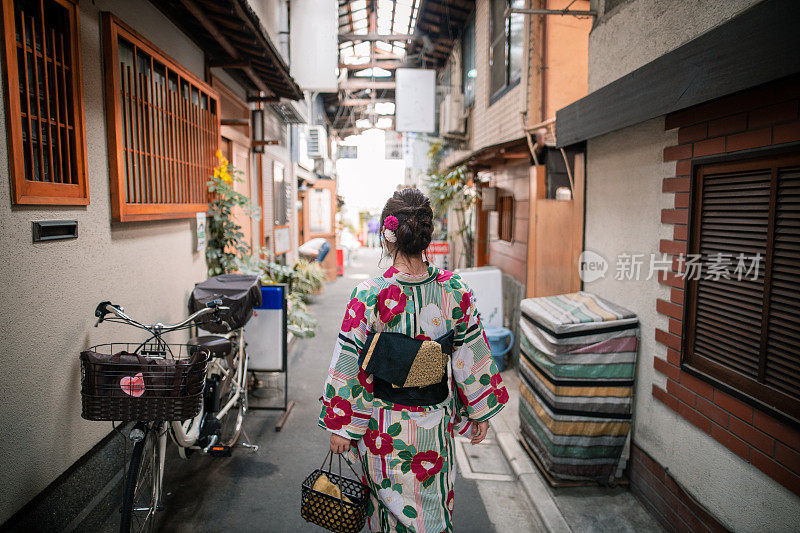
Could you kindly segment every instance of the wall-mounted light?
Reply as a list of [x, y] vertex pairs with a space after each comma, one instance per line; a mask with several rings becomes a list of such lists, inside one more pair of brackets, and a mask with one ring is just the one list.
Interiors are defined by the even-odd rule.
[[251, 111], [251, 129], [253, 145], [252, 149], [254, 153], [264, 153], [264, 144], [257, 141], [263, 141], [264, 133], [264, 113], [262, 109], [255, 109]]

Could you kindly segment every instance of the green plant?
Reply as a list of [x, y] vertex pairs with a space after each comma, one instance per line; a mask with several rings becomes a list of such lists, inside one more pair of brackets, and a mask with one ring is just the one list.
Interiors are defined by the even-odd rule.
[[234, 183], [243, 181], [239, 177], [241, 171], [236, 170], [218, 150], [216, 155], [220, 163], [207, 183], [208, 189], [212, 196], [208, 211], [206, 227], [208, 236], [205, 253], [208, 275], [211, 276], [236, 271], [242, 259], [251, 255], [251, 247], [243, 240], [244, 236], [239, 225], [233, 219], [233, 208], [241, 208], [246, 215], [256, 220], [260, 220], [260, 208], [252, 203], [249, 197], [234, 190]]
[[304, 297], [323, 288], [326, 277], [325, 271], [319, 262], [310, 262], [301, 258], [294, 266], [295, 276], [293, 283], [293, 290], [303, 293]]
[[323, 287], [325, 275], [321, 265], [301, 259], [293, 266], [282, 265], [274, 261], [272, 253], [265, 249], [261, 249], [259, 254], [245, 256], [239, 260], [237, 266], [238, 270], [244, 273], [259, 275], [263, 284], [285, 283], [288, 289], [287, 300], [287, 322], [289, 331], [295, 336], [301, 338], [314, 337], [317, 321], [308, 311], [306, 302], [309, 294]]
[[469, 267], [473, 266], [474, 233], [472, 219], [478, 196], [478, 192], [472, 181], [471, 173], [463, 165], [449, 171], [438, 169], [442, 159], [443, 143], [433, 143], [429, 150], [428, 155], [431, 162], [427, 183], [429, 195], [433, 209], [439, 215], [447, 215], [451, 210], [456, 218], [456, 229], [448, 235], [461, 240], [461, 253], [464, 258], [464, 266]]

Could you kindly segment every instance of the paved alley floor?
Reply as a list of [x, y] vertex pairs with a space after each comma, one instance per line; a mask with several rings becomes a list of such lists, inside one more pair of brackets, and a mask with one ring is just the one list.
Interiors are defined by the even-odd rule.
[[[277, 433], [274, 428], [280, 413], [250, 410], [245, 426], [250, 439], [261, 447], [256, 454], [238, 447], [231, 458], [213, 458], [196, 454], [186, 461], [179, 459], [173, 445], [169, 448], [165, 484], [165, 511], [157, 521], [158, 530], [171, 532], [252, 531], [323, 531], [301, 519], [299, 512], [301, 482], [311, 471], [319, 466], [328, 448], [328, 435], [317, 427], [318, 401], [348, 296], [356, 283], [380, 273], [378, 250], [362, 248], [343, 277], [327, 285], [323, 293], [315, 297], [311, 310], [320, 322], [315, 338], [297, 341], [289, 353], [289, 398], [295, 401], [295, 406], [282, 431]], [[476, 476], [472, 474], [470, 480], [459, 474], [455, 492], [455, 525], [458, 532], [542, 531], [537, 515], [519, 484], [510, 477]], [[505, 474], [502, 458], [492, 455], [490, 443], [470, 451], [471, 445], [462, 443], [462, 461], [472, 461], [475, 471], [493, 469]]]

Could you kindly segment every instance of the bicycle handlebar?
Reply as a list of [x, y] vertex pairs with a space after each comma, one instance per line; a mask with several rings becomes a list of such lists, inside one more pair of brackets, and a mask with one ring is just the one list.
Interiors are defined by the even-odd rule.
[[[184, 327], [188, 324], [207, 314], [212, 314], [216, 315], [216, 320], [220, 321], [219, 312], [231, 310], [226, 306], [222, 306], [222, 300], [217, 299], [207, 303], [205, 308], [199, 310], [180, 322], [175, 324], [165, 324], [161, 323], [149, 324], [140, 323], [125, 313], [123, 307], [112, 303], [108, 301], [101, 302], [95, 309], [95, 315], [98, 319], [95, 325], [95, 328], [106, 319], [106, 315], [111, 314], [125, 322], [141, 328], [162, 333], [173, 331]], [[231, 329], [225, 321], [221, 322]]]

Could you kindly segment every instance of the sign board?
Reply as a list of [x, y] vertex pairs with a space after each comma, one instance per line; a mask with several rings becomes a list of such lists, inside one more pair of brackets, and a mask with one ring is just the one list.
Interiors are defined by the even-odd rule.
[[206, 241], [206, 212], [197, 212], [196, 215], [196, 238], [195, 243], [197, 251], [202, 250], [204, 248]]
[[290, 68], [291, 76], [303, 90], [327, 92], [337, 92], [338, 88], [337, 78], [338, 56], [338, 14], [337, 3], [332, 1], [306, 0], [292, 0], [289, 34], [291, 55]]
[[403, 134], [393, 131], [385, 131], [385, 159], [389, 160], [393, 160], [395, 159], [400, 160], [404, 158], [403, 147]]
[[396, 107], [395, 111], [397, 131], [435, 133], [435, 82], [436, 74], [434, 69], [420, 69], [398, 68], [396, 72]]
[[289, 225], [284, 225], [280, 226], [274, 226], [273, 231], [274, 251], [275, 255], [280, 255], [289, 252], [291, 249], [291, 231]]
[[476, 306], [482, 321], [486, 325], [503, 327], [503, 303], [502, 280], [502, 272], [498, 267], [483, 267], [459, 269], [456, 271], [471, 289], [475, 297]]
[[253, 315], [244, 327], [245, 336], [247, 340], [248, 370], [259, 372], [282, 372], [286, 370], [285, 365], [286, 358], [284, 353], [285, 347], [284, 339], [286, 323], [286, 311], [285, 307], [286, 285], [267, 285], [261, 287], [262, 299], [262, 305], [254, 310]]
[[448, 254], [450, 250], [449, 246], [449, 242], [445, 241], [432, 241], [426, 251], [427, 255]]
[[309, 214], [309, 232], [314, 233], [327, 234], [332, 233], [332, 203], [331, 190], [326, 188], [315, 188], [308, 191]]
[[358, 155], [358, 147], [354, 145], [339, 145], [337, 151], [337, 159], [357, 159]]

